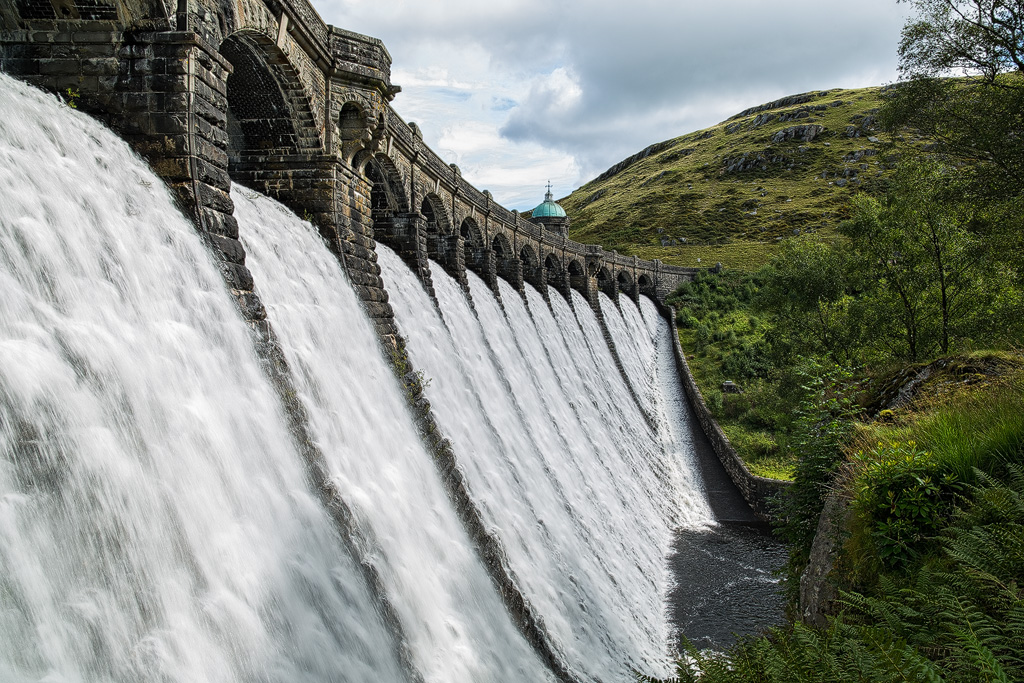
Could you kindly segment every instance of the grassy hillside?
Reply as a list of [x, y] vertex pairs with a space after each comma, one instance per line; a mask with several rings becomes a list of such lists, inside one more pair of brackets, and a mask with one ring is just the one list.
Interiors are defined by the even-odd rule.
[[571, 238], [675, 265], [696, 266], [720, 261], [728, 267], [753, 269], [771, 257], [779, 241], [795, 234], [830, 231], [845, 215], [847, 199], [857, 190], [880, 190], [893, 166], [883, 153], [874, 118], [881, 104], [879, 87], [853, 90], [827, 90], [796, 95], [746, 110], [714, 127], [653, 145], [620, 163], [560, 201], [572, 220]]

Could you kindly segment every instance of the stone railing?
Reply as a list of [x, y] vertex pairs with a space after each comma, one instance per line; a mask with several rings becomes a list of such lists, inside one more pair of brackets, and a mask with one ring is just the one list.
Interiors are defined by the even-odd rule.
[[329, 28], [308, 0], [282, 0], [283, 5], [288, 9], [291, 16], [291, 23], [304, 33], [315, 48], [324, 55], [330, 54]]

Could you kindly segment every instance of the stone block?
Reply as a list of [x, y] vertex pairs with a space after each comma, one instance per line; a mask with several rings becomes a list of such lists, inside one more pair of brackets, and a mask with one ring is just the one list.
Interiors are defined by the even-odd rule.
[[191, 170], [188, 157], [172, 157], [154, 156], [149, 158], [150, 164], [154, 172], [166, 181], [181, 181], [190, 179], [191, 175]]
[[248, 321], [264, 321], [266, 318], [266, 311], [259, 296], [253, 292], [241, 292], [236, 298], [244, 319]]
[[376, 319], [383, 319], [388, 320], [393, 326], [393, 310], [390, 304], [385, 301], [371, 301], [363, 299], [364, 308], [370, 317]]
[[166, 135], [164, 136], [147, 136], [133, 140], [132, 145], [136, 152], [148, 159], [159, 157], [174, 157], [188, 155], [188, 135]]
[[233, 239], [237, 239], [239, 234], [238, 223], [234, 216], [226, 214], [222, 212], [202, 207], [201, 212], [206, 229], [213, 235], [218, 235]]
[[213, 187], [204, 183], [198, 183], [199, 199], [202, 206], [228, 214], [233, 216], [234, 205], [228, 193], [223, 190]]
[[245, 251], [241, 243], [236, 239], [220, 235], [212, 234], [209, 237], [214, 247], [218, 250], [224, 260], [231, 263], [243, 265], [245, 260]]
[[40, 62], [38, 72], [42, 75], [78, 75], [80, 63], [78, 59], [45, 59]]
[[161, 135], [185, 133], [189, 133], [188, 119], [187, 115], [178, 113], [173, 114], [161, 113], [154, 113], [150, 118], [151, 130], [153, 133]]
[[211, 163], [201, 158], [195, 158], [196, 179], [202, 182], [225, 191], [229, 191], [231, 186], [231, 180], [226, 167]]
[[231, 289], [242, 291], [251, 291], [254, 285], [252, 276], [249, 270], [244, 265], [223, 261], [220, 263], [220, 269], [225, 281]]

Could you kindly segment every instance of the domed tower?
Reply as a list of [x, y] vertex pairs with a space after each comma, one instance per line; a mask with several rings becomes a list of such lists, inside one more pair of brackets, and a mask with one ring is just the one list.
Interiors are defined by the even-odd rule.
[[562, 235], [567, 235], [570, 221], [565, 211], [559, 204], [554, 201], [550, 181], [547, 186], [544, 202], [532, 210], [530, 221]]

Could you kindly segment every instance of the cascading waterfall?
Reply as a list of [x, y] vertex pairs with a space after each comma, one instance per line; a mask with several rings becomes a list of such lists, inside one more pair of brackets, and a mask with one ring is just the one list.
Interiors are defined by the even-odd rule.
[[[178, 213], [162, 181], [115, 136], [91, 119], [0, 73], [0, 376], [0, 681], [331, 682], [403, 683], [552, 681], [554, 677], [515, 626], [449, 498], [431, 455], [421, 443], [402, 391], [344, 273], [314, 229], [273, 201], [240, 187], [232, 192], [249, 263], [286, 357], [317, 448], [354, 520], [354, 537], [336, 528], [311, 484], [276, 392], [261, 371], [248, 330], [193, 225]], [[425, 374], [434, 414], [453, 446], [475, 507], [507, 556], [509, 573], [560, 659], [579, 681], [627, 681], [632, 669], [666, 676], [673, 635], [665, 618], [666, 596], [676, 587], [668, 563], [682, 528], [697, 539], [714, 521], [696, 471], [687, 407], [677, 383], [668, 326], [650, 301], [600, 302], [623, 372], [604, 341], [601, 323], [580, 293], [519, 293], [500, 280], [501, 305], [477, 275], [468, 273], [472, 299], [436, 264], [432, 269], [438, 307], [396, 254], [380, 246], [380, 263], [414, 366]]]
[[0, 334], [0, 681], [53, 681], [403, 681], [393, 637], [379, 617], [376, 602], [311, 491], [285, 425], [282, 409], [255, 360], [250, 336], [194, 228], [176, 210], [163, 183], [119, 139], [88, 117], [59, 106], [56, 100], [0, 74]]
[[366, 561], [375, 566], [400, 619], [417, 669], [427, 681], [472, 683], [478, 681], [545, 681], [551, 677], [511, 622], [453, 509], [445, 505], [446, 494], [430, 455], [422, 445], [400, 389], [380, 352], [374, 332], [339, 264], [310, 224], [302, 222], [277, 202], [236, 186], [232, 193], [249, 264], [290, 363], [301, 399], [308, 408], [313, 432], [343, 496], [349, 501], [369, 550]]
[[528, 288], [529, 309], [510, 285], [499, 281], [504, 312], [479, 277], [468, 273], [476, 314], [458, 284], [436, 265], [431, 270], [443, 321], [414, 275], [393, 252], [381, 247], [378, 255], [401, 329], [408, 336], [412, 360], [431, 380], [426, 390], [445, 434], [453, 439], [487, 523], [497, 529], [520, 587], [542, 616], [553, 641], [583, 680], [624, 679], [630, 666], [647, 671], [664, 671], [668, 635], [662, 611], [668, 582], [664, 557], [669, 553], [672, 527], [683, 519], [695, 524], [711, 522], [699, 492], [678, 493], [684, 482], [695, 482], [686, 459], [666, 457], [615, 368], [609, 352], [589, 342], [587, 332], [599, 328], [594, 314], [580, 296], [574, 312], [557, 292], [550, 295], [557, 320], [537, 292]]
[[[668, 461], [681, 461], [691, 464], [690, 478], [695, 476], [692, 469], [694, 465], [693, 422], [685, 395], [678, 380], [669, 324], [658, 312], [654, 303], [646, 297], [640, 297], [639, 306], [623, 294], [618, 307], [603, 291], [599, 296], [599, 304], [626, 373], [639, 400], [643, 401], [648, 412], [655, 417], [656, 438]], [[698, 509], [707, 517], [711, 516], [705, 496], [697, 497], [685, 484], [681, 487], [690, 500], [690, 507]]]

